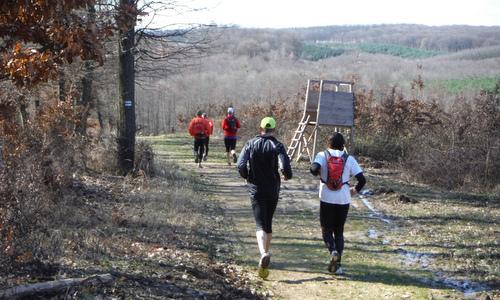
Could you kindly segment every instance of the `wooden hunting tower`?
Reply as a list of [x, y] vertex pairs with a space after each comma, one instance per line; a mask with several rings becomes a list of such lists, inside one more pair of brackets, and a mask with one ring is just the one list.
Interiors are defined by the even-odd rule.
[[[323, 128], [331, 128], [331, 132], [342, 132], [349, 146], [353, 141], [354, 111], [354, 104], [353, 83], [341, 81], [321, 80], [308, 80], [304, 110], [302, 118], [298, 125], [287, 151], [290, 159], [296, 158], [297, 162], [305, 150], [311, 163], [316, 153], [317, 139]], [[310, 148], [312, 138], [312, 153]]]

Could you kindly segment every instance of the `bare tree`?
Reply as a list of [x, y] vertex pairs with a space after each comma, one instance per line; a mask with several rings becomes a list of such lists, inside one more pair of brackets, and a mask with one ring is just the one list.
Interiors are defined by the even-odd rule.
[[[120, 92], [118, 126], [118, 163], [123, 173], [129, 173], [134, 168], [134, 152], [136, 131], [135, 92], [135, 87], [137, 83], [145, 84], [153, 78], [160, 78], [181, 68], [186, 66], [186, 58], [203, 55], [207, 49], [210, 39], [203, 25], [191, 25], [182, 28], [168, 29], [168, 26], [153, 27], [153, 20], [161, 11], [174, 10], [180, 5], [177, 1], [135, 0], [120, 0], [116, 3], [105, 1], [106, 5], [114, 6], [116, 13], [115, 18], [119, 36], [119, 70]], [[149, 15], [149, 22], [143, 26], [138, 26], [138, 18]]]

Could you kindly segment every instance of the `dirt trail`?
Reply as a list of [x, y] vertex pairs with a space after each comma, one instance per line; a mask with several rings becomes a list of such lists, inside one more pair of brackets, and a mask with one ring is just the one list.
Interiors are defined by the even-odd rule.
[[[299, 170], [295, 170], [295, 179], [282, 183], [281, 195], [274, 223], [274, 238], [272, 242], [272, 263], [270, 268], [271, 272], [265, 286], [272, 291], [272, 295], [286, 299], [333, 299], [336, 294], [335, 289], [339, 288], [338, 281], [348, 279], [348, 274], [344, 277], [335, 277], [326, 271], [328, 256], [321, 239], [318, 220], [319, 204], [317, 197], [317, 182], [312, 178], [303, 178], [304, 174]], [[237, 172], [234, 165], [230, 166], [219, 163], [204, 163], [204, 168], [195, 171], [209, 179], [213, 185], [211, 191], [216, 199], [224, 203], [227, 216], [233, 220], [235, 233], [229, 234], [229, 241], [238, 245], [237, 250], [241, 262], [256, 270], [259, 256], [255, 239], [255, 227], [245, 182], [237, 176]], [[359, 228], [356, 233], [348, 232], [348, 236], [358, 235], [357, 239], [360, 243], [364, 238], [364, 232], [368, 232], [370, 226], [366, 224], [364, 228]], [[350, 214], [363, 210], [359, 202]], [[363, 217], [366, 213], [361, 211], [358, 216]], [[345, 268], [349, 270], [347, 261]]]
[[[281, 299], [463, 299], [465, 294], [456, 291], [450, 286], [439, 284], [418, 258], [410, 262], [404, 249], [392, 243], [390, 237], [405, 234], [393, 223], [374, 211], [374, 207], [367, 206], [366, 198], [356, 197], [352, 203], [345, 231], [346, 242], [343, 260], [344, 276], [335, 276], [327, 272], [328, 254], [322, 242], [319, 224], [319, 202], [317, 192], [318, 183], [307, 171], [305, 165], [301, 166], [293, 165], [294, 179], [282, 183], [281, 195], [273, 225], [272, 258], [269, 278], [263, 282], [265, 288], [270, 290], [270, 296]], [[245, 183], [238, 174], [234, 163], [230, 167], [224, 162], [220, 145], [215, 144], [211, 151], [212, 155], [208, 161], [203, 163], [203, 168], [198, 168], [190, 155], [169, 155], [169, 159], [183, 162], [184, 166], [206, 181], [205, 191], [209, 196], [221, 203], [225, 210], [226, 215], [232, 222], [233, 232], [228, 233], [227, 242], [234, 244], [236, 262], [256, 274], [259, 255], [255, 239], [255, 226]], [[183, 148], [190, 149], [190, 143], [184, 143]], [[364, 171], [370, 178], [369, 171]]]

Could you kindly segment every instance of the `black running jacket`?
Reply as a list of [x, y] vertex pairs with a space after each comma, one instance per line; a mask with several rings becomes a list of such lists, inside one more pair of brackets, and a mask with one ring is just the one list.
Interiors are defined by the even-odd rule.
[[255, 185], [259, 188], [270, 189], [272, 190], [281, 183], [279, 170], [287, 180], [292, 178], [292, 171], [289, 158], [282, 143], [278, 141], [275, 137], [267, 135], [259, 135], [247, 142], [241, 152], [238, 161], [238, 169], [241, 177], [247, 179], [247, 182]]

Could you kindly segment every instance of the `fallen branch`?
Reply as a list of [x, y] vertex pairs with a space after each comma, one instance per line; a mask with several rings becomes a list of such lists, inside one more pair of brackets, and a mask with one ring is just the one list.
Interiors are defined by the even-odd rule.
[[24, 297], [47, 293], [53, 293], [63, 291], [75, 286], [85, 284], [90, 282], [94, 285], [101, 284], [106, 284], [114, 280], [114, 277], [110, 274], [101, 274], [99, 275], [95, 275], [83, 278], [70, 278], [58, 280], [47, 282], [41, 282], [39, 283], [22, 285], [14, 287], [1, 291], [0, 292], [0, 299], [7, 299]]

